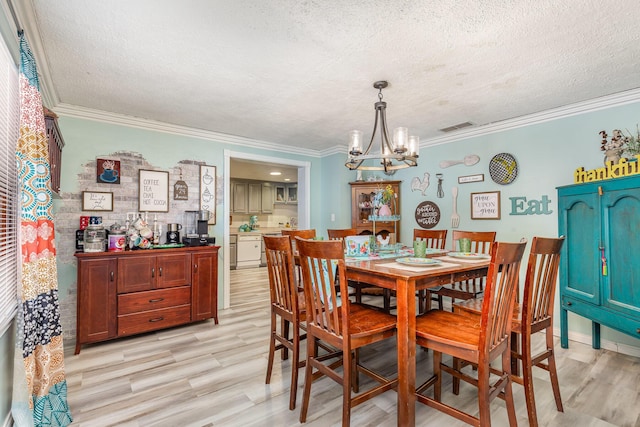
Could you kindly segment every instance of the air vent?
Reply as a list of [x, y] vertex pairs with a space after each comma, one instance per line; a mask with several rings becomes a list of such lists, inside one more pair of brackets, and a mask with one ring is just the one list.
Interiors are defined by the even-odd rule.
[[467, 127], [474, 126], [474, 123], [470, 122], [466, 121], [468, 122], [465, 122], [448, 127], [440, 129], [440, 131], [445, 132], [450, 132], [462, 129]]

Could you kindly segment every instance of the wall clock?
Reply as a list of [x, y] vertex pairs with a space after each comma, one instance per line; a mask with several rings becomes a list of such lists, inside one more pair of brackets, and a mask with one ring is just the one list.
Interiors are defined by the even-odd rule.
[[516, 178], [518, 174], [518, 165], [514, 156], [508, 153], [498, 153], [490, 160], [489, 167], [490, 176], [495, 183], [502, 185], [506, 185], [512, 183]]

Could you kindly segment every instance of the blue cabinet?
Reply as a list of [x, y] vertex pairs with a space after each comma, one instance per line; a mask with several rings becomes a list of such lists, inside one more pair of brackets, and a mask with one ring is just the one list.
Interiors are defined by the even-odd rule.
[[558, 187], [558, 210], [559, 234], [567, 236], [560, 262], [560, 298], [561, 346], [566, 348], [568, 344], [568, 310], [592, 320], [592, 346], [600, 349], [600, 325], [604, 325], [640, 339], [640, 176], [631, 177]]

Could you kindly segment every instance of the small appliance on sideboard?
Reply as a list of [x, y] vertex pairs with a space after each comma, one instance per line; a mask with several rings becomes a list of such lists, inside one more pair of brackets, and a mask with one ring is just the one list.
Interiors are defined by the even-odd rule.
[[211, 244], [215, 244], [215, 237], [209, 237], [208, 230], [208, 223], [210, 216], [210, 212], [206, 210], [200, 210], [196, 211], [185, 211], [185, 215], [186, 231], [185, 235], [182, 239], [182, 243], [188, 246], [205, 246]]
[[180, 242], [180, 230], [182, 229], [182, 225], [177, 223], [169, 223], [167, 228], [166, 239], [166, 243], [169, 244], [179, 244]]

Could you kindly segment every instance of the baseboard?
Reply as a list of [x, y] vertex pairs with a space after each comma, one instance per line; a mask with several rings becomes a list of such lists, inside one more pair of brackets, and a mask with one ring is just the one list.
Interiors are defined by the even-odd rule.
[[[601, 348], [619, 353], [636, 357], [640, 357], [640, 348], [629, 345], [601, 339]], [[592, 336], [590, 335], [574, 332], [569, 332], [568, 337], [569, 340], [592, 346]], [[554, 336], [560, 336], [560, 328], [554, 328]]]

